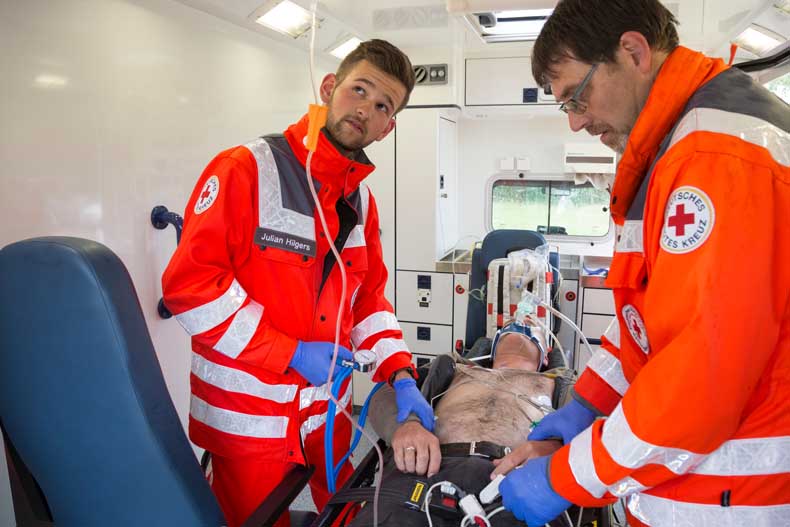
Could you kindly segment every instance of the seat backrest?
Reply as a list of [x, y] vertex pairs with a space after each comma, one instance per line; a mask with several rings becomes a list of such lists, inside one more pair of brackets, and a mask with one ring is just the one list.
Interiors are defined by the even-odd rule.
[[[512, 252], [524, 249], [534, 249], [546, 243], [545, 239], [540, 233], [527, 230], [503, 229], [489, 232], [483, 240], [481, 247], [473, 251], [470, 281], [470, 291], [480, 291], [487, 281], [486, 273], [492, 260], [505, 257]], [[470, 294], [468, 300], [465, 346], [468, 350], [473, 347], [478, 338], [486, 336], [486, 306], [485, 293], [480, 296]], [[550, 262], [556, 269], [559, 267], [556, 252], [550, 258]], [[555, 276], [555, 284], [559, 278]]]
[[130, 526], [220, 526], [226, 523], [190, 447], [168, 392], [129, 274], [118, 257], [102, 244], [76, 238], [54, 237], [21, 241], [0, 250], [0, 418], [8, 438], [42, 490], [57, 527]]

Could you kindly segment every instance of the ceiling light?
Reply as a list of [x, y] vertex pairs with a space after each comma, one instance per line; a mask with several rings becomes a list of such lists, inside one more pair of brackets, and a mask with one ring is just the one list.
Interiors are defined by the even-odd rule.
[[34, 86], [42, 88], [62, 88], [68, 84], [68, 79], [64, 77], [56, 75], [42, 73], [42, 74], [36, 76], [33, 82]]
[[501, 11], [493, 13], [477, 13], [473, 15], [476, 20], [482, 38], [488, 42], [506, 42], [536, 40], [547, 18], [552, 14], [553, 9], [534, 9], [532, 10], [521, 10]]
[[774, 32], [756, 24], [752, 24], [732, 41], [738, 46], [758, 56], [764, 56], [784, 42], [784, 38]]
[[362, 43], [361, 39], [354, 36], [350, 36], [342, 40], [336, 45], [329, 48], [329, 53], [341, 60], [342, 60]]
[[253, 14], [255, 18], [255, 22], [269, 28], [292, 37], [296, 38], [300, 36], [310, 29], [311, 25], [312, 15], [310, 11], [295, 3], [288, 0], [274, 0], [268, 2], [260, 9]]

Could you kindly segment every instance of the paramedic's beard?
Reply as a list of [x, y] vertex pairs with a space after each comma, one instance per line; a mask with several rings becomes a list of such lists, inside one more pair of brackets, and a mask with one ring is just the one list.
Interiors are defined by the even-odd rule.
[[363, 149], [371, 143], [365, 141], [367, 129], [365, 124], [349, 116], [345, 116], [338, 120], [333, 119], [331, 115], [327, 119], [325, 130], [329, 139], [341, 152], [345, 156], [353, 159], [358, 151]]

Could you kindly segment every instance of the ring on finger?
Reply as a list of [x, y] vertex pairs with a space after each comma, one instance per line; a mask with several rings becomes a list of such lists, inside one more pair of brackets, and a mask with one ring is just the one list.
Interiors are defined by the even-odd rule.
[[414, 451], [417, 449], [413, 446], [407, 446], [409, 447], [405, 447], [405, 451]]

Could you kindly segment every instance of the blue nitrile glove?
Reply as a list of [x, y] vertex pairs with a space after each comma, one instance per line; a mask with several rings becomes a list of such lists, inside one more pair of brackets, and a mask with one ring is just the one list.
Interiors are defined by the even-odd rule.
[[541, 527], [555, 519], [572, 504], [554, 491], [551, 487], [548, 477], [550, 455], [529, 460], [525, 465], [510, 472], [500, 484], [499, 489], [505, 509], [509, 510], [518, 519], [525, 522], [530, 527]]
[[[290, 362], [289, 366], [296, 370], [309, 382], [315, 386], [321, 386], [326, 384], [334, 348], [334, 343], [328, 342], [309, 342], [299, 341], [295, 352]], [[338, 346], [337, 363], [343, 360], [354, 361], [352, 352], [342, 346]]]
[[554, 438], [561, 438], [564, 444], [569, 444], [573, 438], [592, 424], [597, 415], [573, 398], [568, 404], [543, 418], [529, 435], [527, 440], [544, 440]]
[[423, 427], [432, 432], [434, 428], [434, 414], [432, 409], [416, 385], [416, 381], [412, 378], [405, 378], [395, 381], [392, 385], [395, 391], [398, 411], [397, 416], [397, 422], [400, 423], [406, 420], [410, 413], [414, 413], [420, 420]]

